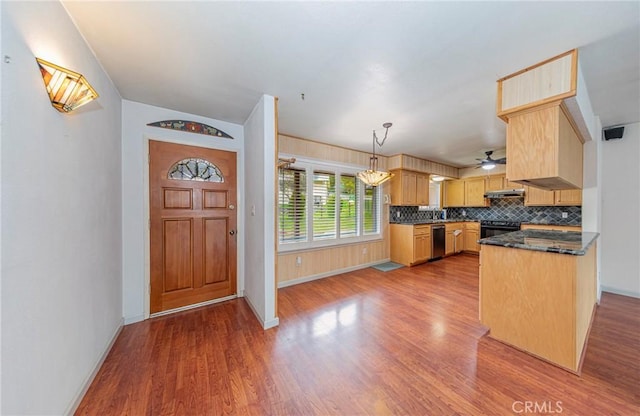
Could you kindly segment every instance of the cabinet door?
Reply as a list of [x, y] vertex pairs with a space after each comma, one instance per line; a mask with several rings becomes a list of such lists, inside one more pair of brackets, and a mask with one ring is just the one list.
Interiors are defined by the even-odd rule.
[[416, 173], [410, 172], [402, 172], [402, 205], [416, 205], [417, 202], [416, 197], [416, 181], [417, 177]]
[[477, 230], [470, 229], [466, 229], [464, 235], [464, 251], [479, 252], [479, 245], [477, 242], [479, 235]]
[[525, 186], [525, 197], [524, 206], [554, 206], [555, 200], [554, 191], [548, 191], [529, 186]]
[[447, 231], [445, 235], [445, 255], [453, 254], [454, 250], [454, 239], [453, 230], [451, 231]]
[[416, 199], [417, 205], [429, 205], [429, 175], [417, 174], [416, 177]]
[[504, 175], [495, 175], [487, 177], [485, 185], [485, 191], [492, 191], [505, 189], [504, 180]]
[[465, 193], [465, 206], [473, 207], [483, 206], [487, 205], [484, 197], [485, 189], [485, 183], [484, 178], [475, 178], [473, 179], [467, 179], [464, 181]]
[[460, 207], [464, 206], [465, 189], [464, 188], [464, 181], [460, 180], [454, 180], [450, 181], [444, 181], [444, 194], [445, 198], [444, 207]]
[[454, 236], [454, 251], [457, 253], [461, 252], [464, 248], [464, 232]]
[[430, 237], [427, 235], [418, 235], [414, 237], [414, 254], [413, 263], [415, 263], [428, 260], [430, 256]]
[[578, 189], [573, 190], [563, 190], [555, 191], [555, 205], [582, 205], [582, 190]]

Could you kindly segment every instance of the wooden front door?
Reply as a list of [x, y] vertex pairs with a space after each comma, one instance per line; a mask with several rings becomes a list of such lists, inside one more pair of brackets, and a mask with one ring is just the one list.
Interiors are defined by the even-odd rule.
[[149, 141], [150, 222], [150, 265], [151, 279], [150, 312], [155, 313], [233, 295], [236, 291], [236, 153], [157, 141]]

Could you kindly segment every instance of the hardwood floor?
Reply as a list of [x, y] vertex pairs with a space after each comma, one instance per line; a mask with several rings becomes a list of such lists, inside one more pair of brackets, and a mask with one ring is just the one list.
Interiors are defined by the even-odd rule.
[[77, 411], [78, 415], [214, 415], [229, 414], [252, 415], [349, 415], [372, 414], [451, 415], [558, 413], [565, 415], [625, 415], [640, 414], [640, 300], [604, 293], [592, 328], [581, 378], [482, 335], [487, 331], [478, 322], [478, 256], [460, 255], [440, 261], [384, 273], [370, 268], [282, 289], [278, 292], [280, 327], [263, 332], [245, 301], [241, 299], [142, 322], [125, 327]]

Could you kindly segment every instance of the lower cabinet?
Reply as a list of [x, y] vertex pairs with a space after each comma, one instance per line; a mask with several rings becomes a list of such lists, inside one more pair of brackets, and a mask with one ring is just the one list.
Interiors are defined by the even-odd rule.
[[461, 252], [464, 248], [464, 222], [458, 223], [445, 223], [445, 255], [448, 255]]
[[396, 224], [390, 224], [390, 245], [391, 251], [390, 255], [391, 261], [405, 265], [410, 266], [425, 262], [431, 258], [431, 226], [427, 224], [416, 225]]
[[480, 239], [480, 224], [477, 222], [464, 222], [464, 251], [479, 253], [480, 249], [480, 245], [476, 242]]

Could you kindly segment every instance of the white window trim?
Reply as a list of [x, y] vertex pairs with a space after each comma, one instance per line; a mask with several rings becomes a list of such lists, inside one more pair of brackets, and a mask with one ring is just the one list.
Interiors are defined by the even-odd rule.
[[[307, 217], [307, 241], [301, 242], [289, 242], [283, 243], [278, 239], [278, 253], [289, 252], [345, 245], [364, 242], [379, 241], [383, 239], [382, 214], [383, 208], [381, 190], [377, 192], [376, 202], [378, 206], [377, 215], [378, 233], [348, 237], [340, 237], [340, 217], [339, 212], [340, 204], [336, 204], [336, 238], [313, 240], [313, 198], [307, 197], [306, 201]], [[290, 168], [304, 169], [306, 172], [307, 190], [313, 189], [313, 170], [325, 170], [340, 175], [345, 174], [352, 176], [369, 167], [307, 158], [289, 154], [279, 153], [279, 158], [295, 158], [296, 162], [291, 164]], [[363, 213], [364, 187], [360, 187], [358, 198], [358, 212]], [[336, 180], [336, 198], [341, 194], [340, 181]], [[359, 220], [357, 232], [362, 233], [363, 222]]]

